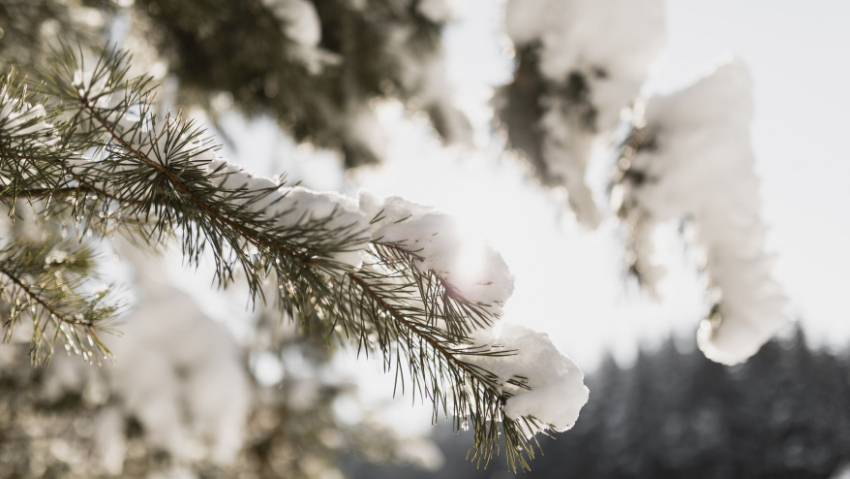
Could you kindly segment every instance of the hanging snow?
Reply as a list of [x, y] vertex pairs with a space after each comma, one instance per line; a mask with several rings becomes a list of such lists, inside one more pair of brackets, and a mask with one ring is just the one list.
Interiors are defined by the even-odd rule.
[[[464, 360], [483, 368], [496, 375], [503, 385], [503, 392], [510, 395], [505, 404], [505, 414], [509, 419], [534, 418], [540, 425], [523, 424], [524, 431], [528, 437], [547, 428], [564, 431], [574, 426], [581, 409], [588, 400], [589, 392], [583, 381], [584, 376], [577, 366], [554, 346], [545, 333], [537, 332], [521, 325], [505, 322], [492, 329], [479, 331], [474, 337], [476, 344], [487, 344], [518, 352], [514, 355], [501, 357], [483, 356], [469, 356]], [[507, 383], [513, 378], [524, 379], [530, 390]]]
[[614, 196], [618, 198], [620, 214], [630, 227], [635, 245], [632, 268], [651, 288], [662, 272], [645, 257], [651, 251], [650, 232], [657, 222], [690, 218], [694, 228], [694, 240], [704, 255], [704, 267], [715, 303], [712, 313], [699, 329], [699, 345], [710, 359], [727, 364], [745, 361], [789, 320], [783, 311], [787, 299], [781, 288], [771, 277], [773, 259], [763, 251], [766, 228], [760, 216], [760, 203], [748, 128], [752, 117], [751, 81], [746, 66], [739, 60], [729, 60], [686, 89], [667, 96], [654, 97], [647, 102], [643, 127], [635, 131], [620, 164], [621, 178]]
[[502, 90], [498, 99], [500, 120], [506, 127], [511, 146], [524, 152], [543, 183], [566, 188], [571, 205], [581, 223], [593, 229], [601, 222], [601, 214], [584, 179], [595, 142], [607, 139], [620, 120], [621, 111], [631, 106], [663, 44], [664, 38], [663, 2], [657, 0], [510, 0], [506, 12], [506, 32], [514, 44], [519, 63], [514, 82]]

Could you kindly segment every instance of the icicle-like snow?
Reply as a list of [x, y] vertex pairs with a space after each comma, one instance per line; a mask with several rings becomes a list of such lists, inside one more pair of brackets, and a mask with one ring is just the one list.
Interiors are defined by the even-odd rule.
[[[783, 312], [787, 297], [771, 276], [773, 259], [763, 251], [766, 228], [760, 216], [760, 202], [749, 136], [749, 125], [752, 115], [751, 81], [746, 66], [738, 59], [723, 64], [688, 88], [673, 94], [650, 99], [645, 108], [644, 146], [630, 159], [617, 193], [621, 200], [620, 212], [636, 233], [637, 273], [651, 286], [660, 276], [657, 268], [644, 257], [651, 248], [649, 233], [656, 222], [690, 218], [695, 229], [695, 240], [705, 255], [705, 269], [716, 304], [712, 315], [699, 329], [699, 345], [709, 358], [729, 365], [744, 361], [789, 320]], [[646, 275], [641, 260], [652, 270]]]

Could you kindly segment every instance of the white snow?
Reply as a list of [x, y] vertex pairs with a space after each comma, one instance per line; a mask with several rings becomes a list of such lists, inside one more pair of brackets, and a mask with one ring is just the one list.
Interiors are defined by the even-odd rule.
[[592, 103], [598, 109], [597, 127], [603, 131], [613, 128], [619, 120], [620, 110], [630, 105], [637, 96], [644, 81], [664, 42], [664, 6], [661, 0], [510, 0], [507, 5], [506, 18], [506, 32], [517, 46], [541, 41], [540, 71], [546, 79], [556, 82], [563, 82], [571, 72], [581, 72], [590, 84]]
[[[456, 288], [460, 295], [471, 301], [486, 304], [489, 311], [497, 315], [502, 315], [502, 307], [514, 290], [514, 278], [500, 254], [488, 245], [471, 244], [459, 231], [453, 219], [428, 207], [415, 204], [398, 197], [380, 198], [366, 191], [360, 190], [360, 209], [370, 222], [374, 242], [392, 244], [414, 253], [423, 259], [416, 265], [421, 271], [430, 270]], [[541, 423], [539, 427], [525, 426], [525, 432], [529, 437], [544, 427], [562, 431], [572, 427], [582, 406], [588, 401], [588, 390], [583, 384], [583, 375], [576, 365], [557, 350], [546, 335], [514, 323], [497, 323], [491, 327], [474, 331], [471, 338], [476, 346], [497, 346], [512, 350], [518, 350], [518, 354], [506, 357], [465, 356], [464, 361], [478, 365], [499, 377], [504, 391], [514, 396], [506, 401], [505, 412], [509, 418], [534, 417]], [[514, 376], [527, 377], [531, 391], [505, 383]]]
[[[514, 278], [500, 254], [488, 245], [472, 245], [460, 235], [453, 219], [431, 208], [411, 203], [399, 197], [379, 198], [365, 191], [360, 192], [360, 209], [371, 221], [373, 241], [395, 245], [419, 255], [423, 259], [416, 265], [421, 271], [430, 270], [456, 288], [460, 295], [468, 300], [488, 305], [487, 309], [498, 316], [502, 314], [502, 307], [513, 292]], [[582, 406], [588, 401], [588, 390], [583, 384], [583, 375], [576, 365], [557, 350], [546, 335], [513, 323], [499, 323], [490, 328], [476, 330], [471, 336], [476, 346], [499, 345], [511, 350], [518, 349], [518, 354], [507, 357], [468, 356], [463, 359], [486, 369], [500, 378], [503, 390], [513, 395], [505, 404], [505, 413], [510, 418], [533, 417], [542, 423], [538, 426], [524, 426], [526, 435], [531, 436], [544, 427], [562, 431], [572, 427]], [[505, 383], [515, 375], [527, 378], [531, 391]]]
[[301, 62], [310, 74], [317, 75], [328, 65], [338, 64], [341, 59], [339, 55], [319, 47], [322, 37], [321, 22], [314, 4], [308, 0], [262, 0], [263, 5], [282, 23], [281, 28], [284, 35], [291, 43], [286, 46], [290, 58]]
[[[350, 199], [332, 192], [315, 192], [302, 187], [280, 187], [270, 179], [252, 174], [241, 167], [221, 159], [211, 147], [195, 142], [184, 145], [177, 130], [178, 121], [167, 118], [154, 124], [146, 120], [135, 119], [130, 115], [125, 115], [117, 124], [117, 129], [129, 147], [147, 158], [167, 166], [171, 158], [185, 158], [188, 154], [190, 162], [204, 169], [211, 184], [220, 190], [219, 199], [245, 211], [262, 214], [265, 219], [275, 220], [274, 228], [298, 228], [319, 223], [328, 236], [349, 236], [346, 248], [331, 255], [335, 260], [354, 269], [359, 268], [362, 262], [360, 253], [370, 240], [367, 219], [359, 212], [357, 203]], [[121, 172], [143, 167], [140, 161], [131, 156], [119, 161], [105, 162], [99, 159], [93, 161], [85, 158], [70, 160], [74, 172], [80, 175], [101, 178], [88, 183], [107, 191], [112, 191], [108, 178]], [[315, 242], [315, 236], [289, 238], [295, 242]], [[156, 173], [151, 169], [151, 177]]]
[[421, 469], [433, 472], [439, 471], [445, 463], [445, 459], [441, 450], [432, 440], [419, 437], [404, 437], [399, 440], [395, 453], [400, 461], [414, 466]]
[[[530, 416], [540, 422], [539, 427], [522, 424], [527, 437], [547, 428], [564, 431], [574, 426], [581, 409], [588, 400], [589, 391], [583, 382], [584, 376], [577, 366], [554, 346], [547, 335], [518, 324], [505, 322], [492, 329], [479, 331], [474, 338], [477, 344], [499, 345], [505, 349], [518, 351], [515, 355], [503, 357], [467, 356], [465, 360], [489, 371], [499, 377], [504, 392], [513, 395], [505, 403], [505, 415], [512, 420]], [[516, 376], [526, 378], [530, 390], [506, 383]]]
[[850, 479], [850, 463], [844, 463], [839, 465], [830, 477], [830, 479]]
[[237, 346], [226, 330], [199, 312], [194, 302], [178, 290], [154, 281], [161, 270], [161, 262], [147, 258], [136, 265], [140, 267], [140, 281], [149, 295], [124, 321], [121, 338], [104, 337], [114, 355], [114, 362], [97, 368], [72, 356], [57, 353], [45, 373], [44, 399], [56, 400], [66, 391], [83, 391], [84, 398], [91, 406], [104, 405], [95, 419], [95, 451], [105, 468], [113, 474], [121, 474], [126, 451], [125, 420], [132, 415], [143, 425], [144, 439], [150, 446], [167, 451], [178, 464], [207, 459], [217, 464], [231, 464], [243, 445], [245, 427], [252, 402], [252, 389]]
[[[539, 44], [539, 74], [554, 86], [553, 92], [542, 94], [540, 102], [545, 112], [541, 124], [545, 137], [542, 148], [549, 175], [565, 186], [572, 206], [581, 222], [592, 229], [601, 222], [601, 215], [583, 178], [596, 141], [607, 139], [619, 121], [622, 110], [631, 106], [640, 93], [640, 89], [664, 42], [664, 6], [662, 0], [509, 0], [506, 12], [506, 32], [516, 46]], [[579, 76], [588, 90], [578, 105], [563, 93], [563, 89], [576, 90]]]
[[[276, 184], [269, 179], [253, 175], [237, 165], [231, 164], [222, 159], [214, 159], [205, 165], [212, 184], [221, 189], [222, 199], [234, 202], [255, 213], [263, 212], [266, 218], [275, 220], [275, 226], [281, 228], [305, 226], [314, 221], [325, 221], [321, 226], [330, 235], [353, 235], [348, 248], [333, 255], [334, 259], [355, 269], [362, 265], [361, 253], [371, 238], [369, 233], [368, 222], [353, 200], [332, 192], [315, 192], [299, 186], [277, 188]], [[293, 241], [315, 241], [309, 238], [292, 238]]]
[[456, 7], [452, 0], [419, 0], [416, 5], [416, 11], [429, 20], [435, 23], [444, 23], [452, 19], [455, 15]]
[[109, 75], [99, 75], [97, 81], [93, 81], [95, 72], [92, 70], [82, 71], [84, 70], [76, 70], [73, 74], [72, 81], [72, 85], [76, 88], [77, 92], [80, 96], [84, 96], [91, 99], [96, 99], [94, 104], [99, 107], [104, 107], [108, 106], [112, 94], [103, 92], [108, 83]]
[[198, 444], [211, 444], [207, 455], [216, 463], [230, 463], [241, 448], [245, 424], [251, 400], [251, 390], [246, 373], [241, 364], [239, 350], [224, 328], [199, 313], [190, 298], [177, 290], [164, 288], [148, 297], [127, 319], [127, 325], [121, 329], [127, 336], [111, 345], [115, 356], [115, 367], [110, 369], [111, 385], [122, 399], [125, 410], [136, 416], [145, 428], [146, 440], [153, 445], [163, 447], [178, 459], [196, 459]]
[[307, 0], [262, 0], [263, 5], [269, 9], [275, 17], [282, 21], [284, 33], [289, 39], [301, 46], [315, 48], [321, 40], [321, 26], [318, 14], [313, 3]]
[[101, 463], [108, 473], [118, 477], [122, 472], [127, 448], [124, 431], [126, 425], [123, 411], [118, 406], [111, 406], [103, 409], [97, 416], [95, 423], [94, 440], [96, 449]]
[[352, 104], [347, 109], [340, 120], [344, 123], [345, 127], [343, 134], [348, 147], [358, 150], [367, 155], [378, 159], [385, 158], [387, 140], [384, 131], [378, 121], [374, 111], [367, 105]]
[[[783, 311], [787, 300], [780, 285], [771, 278], [773, 259], [763, 251], [766, 228], [760, 216], [761, 205], [749, 136], [749, 126], [752, 116], [751, 82], [746, 66], [739, 60], [734, 59], [726, 62], [688, 88], [670, 95], [651, 98], [646, 104], [644, 116], [646, 127], [655, 135], [656, 147], [642, 149], [631, 161], [630, 169], [643, 173], [646, 180], [639, 184], [622, 183], [617, 194], [629, 211], [627, 220], [638, 233], [638, 256], [651, 253], [650, 232], [656, 223], [688, 217], [693, 221], [695, 243], [701, 248], [711, 293], [719, 304], [718, 314], [706, 320], [699, 329], [698, 342], [708, 358], [728, 365], [746, 360], [789, 320]], [[657, 280], [661, 271], [649, 261], [650, 270], [646, 276], [650, 283]]]
[[44, 106], [40, 104], [32, 105], [10, 97], [5, 88], [0, 93], [0, 119], [3, 123], [0, 129], [0, 135], [10, 139], [13, 147], [22, 147], [22, 137], [30, 135], [37, 134], [36, 138], [30, 137], [31, 145], [37, 147], [47, 147], [55, 144], [60, 140], [53, 125], [46, 121], [47, 114]]
[[360, 193], [360, 210], [371, 223], [372, 241], [395, 245], [417, 255], [422, 259], [415, 264], [420, 271], [431, 271], [451, 285], [467, 300], [485, 305], [486, 309], [497, 316], [501, 314], [503, 305], [513, 292], [514, 278], [501, 255], [488, 245], [470, 244], [459, 232], [454, 219], [431, 208], [409, 202], [399, 197], [379, 198], [362, 189]]
[[[178, 464], [206, 457], [217, 463], [228, 464], [239, 451], [251, 400], [249, 384], [236, 345], [223, 329], [198, 312], [190, 298], [174, 290], [156, 286], [150, 277], [141, 279], [150, 295], [130, 317], [122, 330], [133, 341], [121, 340], [112, 343], [116, 364], [109, 372], [109, 386], [120, 399], [120, 410], [106, 409], [98, 439], [105, 468], [116, 470], [125, 446], [120, 437], [121, 414], [134, 415], [144, 426], [146, 441], [169, 452]], [[217, 157], [213, 150], [197, 145], [187, 146], [191, 160], [205, 169], [211, 184], [221, 191], [221, 198], [276, 221], [279, 227], [300, 227], [313, 220], [329, 220], [323, 227], [328, 230], [361, 231], [351, 251], [338, 253], [337, 259], [355, 268], [361, 267], [361, 251], [371, 239], [399, 246], [421, 257], [416, 268], [434, 272], [466, 299], [484, 305], [493, 315], [501, 315], [504, 303], [513, 292], [514, 279], [501, 255], [488, 245], [469, 244], [449, 216], [396, 197], [382, 199], [362, 191], [358, 203], [337, 194], [316, 192], [300, 187], [279, 187], [271, 180], [254, 175]], [[528, 378], [532, 391], [512, 390], [508, 384], [503, 387], [514, 395], [506, 403], [506, 414], [513, 419], [531, 415], [552, 429], [563, 430], [572, 426], [588, 395], [579, 370], [551, 344], [546, 336], [517, 325], [504, 324], [501, 329], [478, 333], [510, 349], [522, 349], [519, 355], [504, 359], [472, 358], [505, 380], [517, 374]], [[160, 135], [177, 124], [167, 120], [152, 126], [129, 142], [134, 148], [167, 164], [166, 136], [175, 141], [174, 135]], [[83, 382], [83, 376], [62, 373], [60, 365], [52, 379], [59, 390], [67, 386], [62, 381]], [[115, 167], [113, 174], [134, 166], [129, 162]], [[134, 119], [122, 118], [121, 128], [131, 128]]]
[[[414, 48], [418, 41], [414, 37], [416, 30], [406, 25], [390, 25], [387, 29], [387, 49], [394, 52], [393, 59], [398, 65], [396, 73], [403, 90], [416, 93], [405, 103], [415, 111], [426, 111], [431, 118], [433, 126], [439, 130], [445, 144], [469, 145], [472, 141], [472, 128], [468, 118], [458, 107], [453, 87], [447, 79], [445, 52], [440, 44], [431, 51], [423, 52], [421, 48]], [[417, 3], [416, 7], [417, 11], [436, 23], [446, 22], [454, 15], [455, 5], [449, 0], [428, 0]], [[387, 140], [382, 137], [381, 159], [385, 154]], [[382, 131], [376, 123], [373, 131]], [[374, 113], [370, 111], [370, 115], [374, 118]]]

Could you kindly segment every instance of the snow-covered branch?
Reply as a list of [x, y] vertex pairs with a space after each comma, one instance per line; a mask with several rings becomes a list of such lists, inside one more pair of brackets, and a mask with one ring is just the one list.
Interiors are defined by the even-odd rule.
[[[41, 182], [55, 187], [55, 193], [40, 194], [58, 204], [73, 204], [74, 233], [87, 231], [95, 216], [111, 211], [111, 225], [156, 250], [170, 237], [179, 237], [186, 260], [195, 264], [206, 250], [213, 254], [219, 287], [227, 287], [238, 277], [244, 278], [255, 301], [274, 299], [283, 311], [305, 326], [318, 322], [354, 342], [362, 352], [381, 354], [388, 369], [394, 368], [398, 386], [434, 403], [434, 414], [454, 414], [457, 428], [468, 420], [475, 430], [476, 457], [486, 464], [498, 449], [501, 438], [506, 441], [508, 462], [526, 467], [533, 450], [527, 440], [536, 432], [549, 428], [563, 430], [571, 427], [588, 395], [580, 371], [543, 336], [516, 329], [521, 338], [513, 348], [512, 338], [491, 331], [499, 326], [503, 305], [513, 291], [513, 278], [501, 256], [490, 248], [468, 249], [450, 217], [399, 198], [380, 199], [364, 192], [357, 202], [339, 195], [286, 186], [254, 175], [218, 157], [197, 128], [178, 116], [156, 117], [152, 103], [153, 91], [148, 78], [126, 79], [126, 55], [107, 52], [90, 72], [82, 70], [77, 58], [66, 49], [46, 82], [41, 101], [51, 109], [67, 155], [57, 162], [59, 179]], [[540, 361], [553, 361], [554, 370], [511, 365], [515, 357], [534, 357], [528, 347]], [[558, 407], [551, 394], [566, 395], [570, 408]], [[101, 193], [80, 202], [80, 193], [90, 186]], [[464, 268], [465, 260], [478, 253], [478, 269]], [[28, 191], [12, 185], [10, 191]], [[62, 208], [45, 209], [48, 215]], [[77, 195], [67, 194], [77, 186]], [[21, 180], [13, 175], [9, 183]]]

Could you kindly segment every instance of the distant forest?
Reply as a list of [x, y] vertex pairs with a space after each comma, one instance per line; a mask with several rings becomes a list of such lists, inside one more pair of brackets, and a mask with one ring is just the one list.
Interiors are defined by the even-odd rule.
[[[533, 479], [640, 479], [760, 478], [783, 479], [828, 479], [850, 462], [850, 355], [845, 351], [838, 354], [808, 349], [803, 333], [799, 328], [790, 339], [772, 341], [745, 364], [728, 368], [707, 360], [695, 347], [683, 352], [670, 339], [655, 351], [641, 351], [632, 367], [621, 369], [610, 356], [587, 380], [592, 396], [573, 429], [540, 442], [544, 455], [537, 454], [530, 472], [518, 473], [518, 477]], [[465, 460], [470, 437], [453, 434], [445, 426], [434, 432], [447, 461], [440, 471], [430, 472], [403, 467], [368, 465], [352, 459], [345, 465], [349, 475], [357, 479], [395, 478], [414, 479], [505, 479], [511, 476], [501, 456], [485, 470]]]

